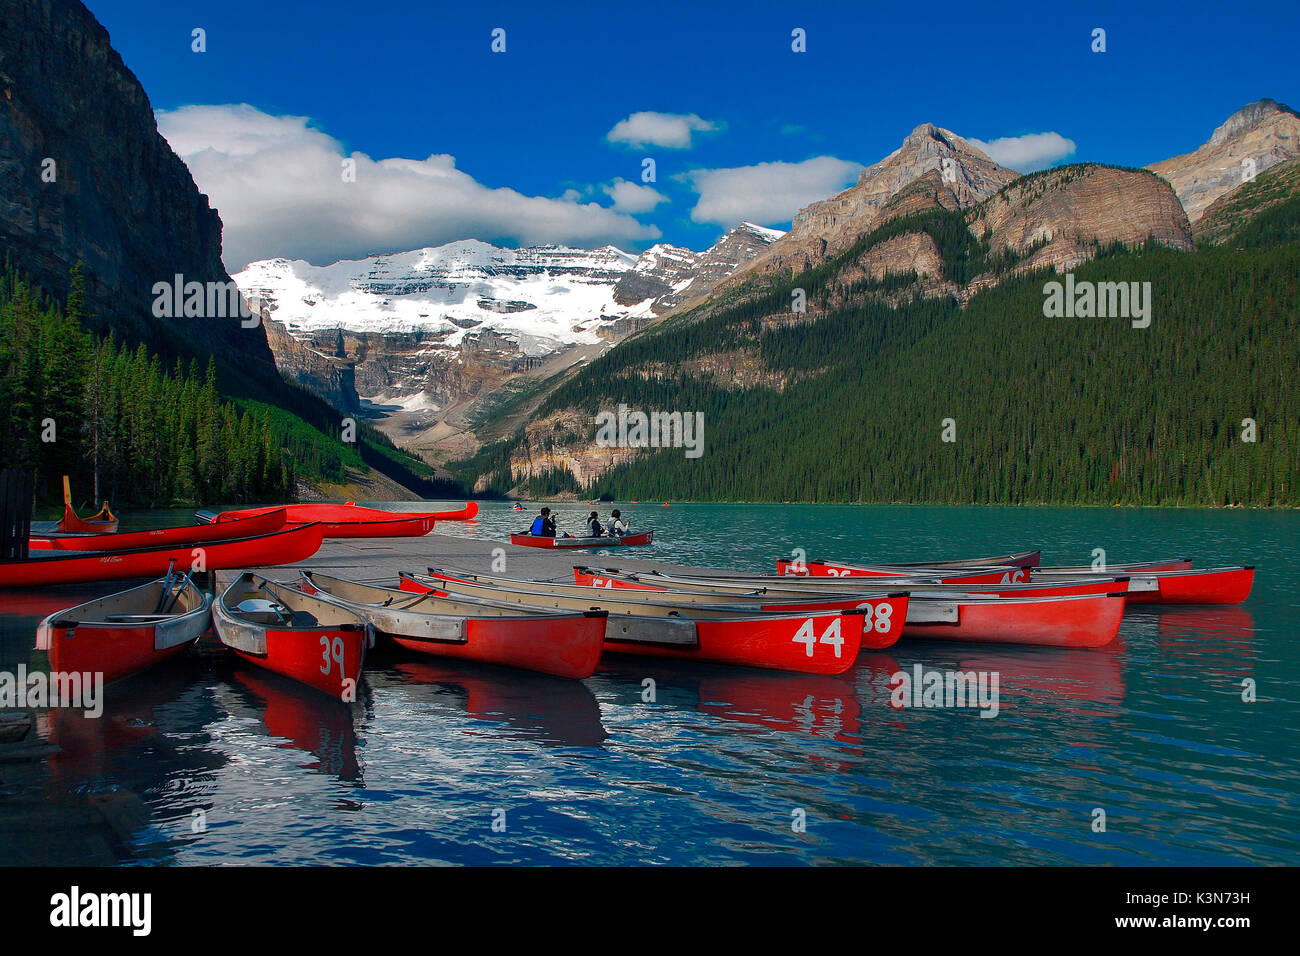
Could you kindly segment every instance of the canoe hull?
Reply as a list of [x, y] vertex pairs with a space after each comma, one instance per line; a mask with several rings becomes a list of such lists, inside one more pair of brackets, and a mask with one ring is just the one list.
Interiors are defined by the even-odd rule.
[[77, 516], [71, 505], [65, 503], [65, 510], [63, 518], [59, 521], [57, 527], [60, 532], [72, 534], [108, 534], [115, 533], [119, 525], [118, 520], [111, 515], [106, 506], [98, 513], [90, 518], [84, 519]]
[[[429, 591], [503, 604], [516, 608], [552, 611], [558, 608], [589, 608], [609, 611], [604, 648], [607, 652], [715, 662], [806, 673], [836, 674], [848, 669], [862, 646], [877, 648], [892, 645], [901, 635], [908, 602], [905, 594], [855, 599], [851, 608], [798, 610], [780, 606], [765, 609], [756, 602], [723, 606], [672, 604], [672, 594], [665, 594], [663, 604], [637, 602], [631, 590], [616, 592], [560, 585], [555, 594], [515, 590], [444, 577], [420, 578], [402, 575], [402, 590]], [[645, 595], [658, 600], [659, 593]]]
[[[957, 621], [941, 623], [906, 623], [903, 638], [1073, 648], [1099, 647], [1110, 643], [1118, 633], [1126, 603], [1124, 594], [1117, 595], [1023, 601], [958, 602]], [[924, 620], [925, 600], [913, 600], [911, 617]]]
[[[773, 602], [806, 601], [806, 606], [831, 608], [853, 606], [844, 602], [841, 596], [856, 589], [852, 582], [837, 586], [825, 578], [802, 578], [798, 580], [776, 577], [713, 579], [706, 577], [685, 577], [673, 574], [655, 575], [650, 582], [634, 573], [620, 574], [610, 571], [599, 574], [588, 568], [574, 567], [574, 577], [578, 585], [600, 588], [666, 592], [673, 588], [693, 590], [714, 589], [739, 593], [747, 590], [769, 593]], [[1054, 597], [1113, 593], [1124, 588], [1126, 579], [1095, 576], [1096, 580], [1073, 581], [1063, 578], [1057, 583], [1049, 580], [1024, 584], [964, 583], [959, 587], [951, 587], [953, 581], [944, 579], [944, 590], [1003, 597]], [[910, 583], [902, 579], [866, 578], [857, 580], [857, 588], [871, 590], [888, 588], [918, 592], [921, 597], [935, 585]], [[833, 595], [824, 603], [817, 603], [823, 593]]]
[[777, 560], [778, 573], [782, 575], [801, 576], [845, 576], [845, 571], [854, 576], [893, 576], [942, 570], [997, 567], [1001, 568], [1012, 567], [1033, 568], [1039, 565], [1041, 558], [1041, 550], [1005, 555], [925, 563], [875, 564], [868, 563], [860, 565], [817, 561], [800, 563], [784, 560]]
[[0, 587], [27, 587], [162, 576], [171, 567], [182, 572], [190, 571], [196, 564], [209, 571], [242, 567], [259, 567], [293, 563], [310, 557], [320, 548], [322, 537], [319, 525], [305, 525], [260, 536], [192, 545], [178, 545], [133, 549], [121, 552], [55, 554], [15, 561], [0, 562]]
[[37, 627], [36, 648], [47, 651], [53, 673], [101, 673], [105, 684], [126, 677], [182, 654], [206, 632], [210, 623], [210, 599], [188, 583], [179, 601], [181, 609], [159, 621], [111, 622], [105, 613], [95, 613], [103, 608], [117, 613], [153, 614], [162, 591], [162, 581], [49, 614]]
[[[347, 609], [279, 585], [274, 585], [257, 575], [246, 572], [232, 581], [212, 606], [212, 622], [218, 638], [226, 648], [245, 661], [311, 687], [342, 702], [355, 702], [367, 649], [373, 645], [374, 634], [372, 626]], [[239, 606], [244, 600], [269, 598], [294, 612], [294, 623], [267, 623], [253, 617]], [[305, 612], [306, 621], [298, 624], [298, 617]]]
[[414, 652], [522, 669], [569, 679], [583, 679], [595, 673], [603, 650], [606, 623], [603, 615], [562, 620], [544, 619], [466, 619], [466, 642], [462, 644], [410, 637], [394, 633], [388, 636], [399, 646]]
[[31, 536], [30, 550], [55, 551], [119, 551], [148, 547], [187, 544], [197, 544], [267, 534], [282, 529], [285, 524], [284, 509], [220, 524], [200, 524], [135, 532], [65, 537], [49, 537]]
[[1137, 592], [1130, 594], [1130, 603], [1164, 605], [1233, 605], [1243, 603], [1249, 596], [1253, 585], [1254, 567], [1241, 567], [1201, 571], [1168, 573], [1156, 575], [1157, 591]]
[[[286, 513], [286, 522], [291, 525], [319, 522], [323, 525], [325, 537], [343, 538], [358, 537], [413, 537], [425, 535], [432, 531], [437, 521], [470, 520], [478, 513], [477, 502], [469, 502], [463, 509], [441, 512], [392, 512], [350, 504], [313, 503], [282, 506]], [[216, 515], [212, 522], [218, 523], [260, 515], [277, 509], [274, 507], [226, 511]]]
[[434, 606], [405, 608], [392, 600], [398, 593], [409, 599], [409, 593], [359, 584], [304, 571], [301, 590], [327, 601], [338, 603], [371, 624], [373, 628], [407, 650], [425, 654], [517, 668], [569, 679], [583, 679], [594, 673], [600, 658], [605, 632], [605, 614], [597, 612], [555, 613], [533, 616], [492, 617], [439, 613]]
[[785, 616], [763, 620], [696, 621], [697, 643], [695, 647], [674, 647], [607, 640], [605, 646], [610, 653], [713, 662], [813, 674], [832, 675], [843, 673], [853, 666], [860, 648], [866, 617], [860, 610], [840, 613], [813, 612], [807, 616]]
[[232, 647], [228, 648], [243, 660], [309, 686], [338, 700], [355, 700], [369, 638], [362, 629], [322, 629], [308, 633], [295, 630], [267, 629], [266, 634], [267, 650], [265, 654], [258, 654]]

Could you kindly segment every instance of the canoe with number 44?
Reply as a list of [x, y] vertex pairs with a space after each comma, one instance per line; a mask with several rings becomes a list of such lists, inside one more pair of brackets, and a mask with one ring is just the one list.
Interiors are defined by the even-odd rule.
[[646, 600], [618, 600], [625, 595], [586, 589], [578, 594], [516, 590], [403, 573], [400, 586], [405, 590], [435, 593], [435, 607], [462, 614], [465, 607], [484, 603], [525, 612], [601, 609], [608, 612], [604, 649], [608, 653], [703, 661], [814, 674], [840, 674], [852, 667], [862, 646], [887, 647], [897, 641], [906, 612], [906, 594], [884, 595], [871, 604], [846, 610], [798, 612], [770, 611], [739, 605], [667, 604]]

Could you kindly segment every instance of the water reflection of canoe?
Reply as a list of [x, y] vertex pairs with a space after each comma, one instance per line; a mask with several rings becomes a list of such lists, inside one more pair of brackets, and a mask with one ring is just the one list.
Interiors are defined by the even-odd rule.
[[263, 704], [260, 716], [269, 736], [287, 741], [279, 746], [294, 748], [317, 757], [317, 763], [304, 765], [303, 769], [317, 770], [345, 781], [361, 780], [361, 768], [357, 753], [357, 737], [352, 708], [297, 683], [258, 670], [238, 669], [231, 676], [238, 686], [259, 698]]
[[388, 685], [391, 690], [406, 685], [409, 694], [415, 685], [432, 685], [451, 690], [461, 701], [467, 715], [476, 719], [501, 723], [513, 731], [511, 735], [543, 744], [562, 746], [599, 746], [609, 736], [602, 723], [599, 704], [589, 688], [580, 682], [525, 672], [482, 670], [473, 663], [437, 662], [421, 660], [398, 661], [391, 666], [401, 682]]

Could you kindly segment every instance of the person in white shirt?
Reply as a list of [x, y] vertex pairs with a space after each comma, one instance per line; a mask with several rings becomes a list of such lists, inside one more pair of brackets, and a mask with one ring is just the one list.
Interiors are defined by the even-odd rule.
[[611, 513], [611, 520], [607, 527], [606, 532], [609, 536], [620, 537], [628, 533], [629, 527], [628, 523], [621, 518], [621, 514], [619, 509], [614, 509]]

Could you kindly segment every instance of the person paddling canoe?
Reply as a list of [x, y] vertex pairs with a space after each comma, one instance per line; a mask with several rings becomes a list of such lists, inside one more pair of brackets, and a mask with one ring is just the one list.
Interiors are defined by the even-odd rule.
[[629, 523], [623, 520], [619, 509], [614, 509], [611, 513], [611, 519], [606, 530], [607, 535], [614, 537], [620, 537], [629, 533]]
[[536, 536], [556, 537], [556, 528], [555, 521], [551, 514], [549, 507], [543, 507], [540, 511], [539, 515], [535, 518], [530, 529], [529, 534]]
[[587, 521], [586, 534], [587, 537], [599, 537], [604, 535], [604, 527], [601, 522], [596, 511], [592, 511]]

